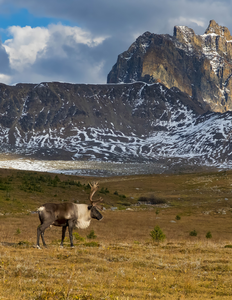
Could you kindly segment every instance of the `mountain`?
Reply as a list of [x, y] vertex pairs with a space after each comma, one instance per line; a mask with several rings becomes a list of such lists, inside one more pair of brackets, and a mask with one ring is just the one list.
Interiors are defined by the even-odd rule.
[[176, 26], [172, 37], [168, 35], [158, 35], [147, 32], [138, 38], [127, 51], [121, 54], [108, 76], [108, 84], [96, 85], [74, 84], [54, 82], [35, 84], [18, 84], [14, 86], [0, 85], [0, 152], [36, 158], [74, 160], [95, 160], [107, 162], [136, 163], [147, 163], [150, 171], [155, 163], [157, 172], [174, 172], [183, 169], [194, 170], [202, 166], [232, 168], [232, 140], [231, 65], [231, 37], [228, 29], [219, 25], [212, 20], [203, 36], [196, 35], [193, 30], [183, 26]]
[[135, 40], [128, 50], [119, 55], [116, 63], [108, 75], [107, 83], [130, 83], [138, 81], [143, 81], [149, 83], [160, 82], [169, 88], [176, 87], [190, 96], [196, 101], [200, 102], [203, 108], [215, 112], [225, 112], [232, 109], [232, 38], [228, 28], [219, 25], [213, 20], [211, 20], [208, 27], [203, 35], [198, 35], [191, 29], [185, 26], [175, 26], [173, 36], [166, 34], [155, 34], [146, 32]]
[[163, 169], [167, 168], [174, 169], [177, 164], [183, 165], [187, 164], [193, 166], [203, 165], [216, 166], [229, 166], [232, 158], [232, 148], [231, 144], [232, 132], [232, 112], [219, 113], [207, 112], [201, 104], [175, 87], [169, 89], [160, 82], [150, 84], [142, 82], [136, 82], [132, 84], [115, 84], [95, 85], [73, 84], [52, 82], [37, 84], [18, 84], [14, 86], [0, 85], [0, 149], [2, 153], [14, 153], [33, 157], [49, 159], [72, 159], [126, 162], [155, 162], [163, 165]]

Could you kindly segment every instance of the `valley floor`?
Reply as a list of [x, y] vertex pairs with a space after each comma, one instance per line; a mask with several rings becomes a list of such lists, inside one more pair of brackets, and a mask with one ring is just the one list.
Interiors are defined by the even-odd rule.
[[[232, 239], [227, 241], [218, 239], [208, 240], [201, 235], [201, 237], [189, 237], [176, 239], [173, 226], [174, 240], [171, 235], [171, 227], [161, 226], [164, 230], [168, 231], [168, 239], [162, 243], [156, 243], [152, 242], [147, 231], [142, 233], [145, 227], [131, 229], [131, 233], [125, 228], [125, 217], [129, 218], [130, 213], [135, 214], [130, 222], [135, 222], [137, 217], [141, 220], [141, 215], [150, 223], [151, 212], [117, 212], [112, 212], [105, 222], [91, 227], [97, 236], [94, 240], [87, 239], [86, 235], [90, 230], [81, 231], [76, 237], [74, 250], [70, 248], [68, 238], [63, 249], [59, 248], [59, 240], [62, 230], [53, 228], [47, 231], [45, 236], [49, 248], [40, 250], [35, 248], [36, 229], [38, 221], [36, 216], [30, 216], [5, 218], [0, 220], [0, 288], [1, 292], [0, 299], [33, 299], [37, 300], [54, 299], [61, 300], [65, 299], [96, 300], [103, 299], [107, 300], [158, 299], [231, 299], [232, 289], [231, 282], [232, 260], [231, 255]], [[208, 228], [212, 225], [205, 222], [202, 226]], [[108, 231], [109, 235], [102, 235]], [[83, 241], [78, 240], [81, 235]], [[195, 221], [197, 226], [198, 221], [196, 217]], [[154, 220], [154, 224], [159, 222]], [[231, 238], [231, 233], [227, 235]], [[104, 227], [103, 231], [100, 227]]]
[[[231, 299], [232, 291], [231, 281], [232, 263], [232, 171], [190, 174], [168, 175], [143, 175], [104, 177], [98, 178], [100, 187], [95, 197], [103, 197], [105, 209], [102, 213], [104, 217], [101, 222], [93, 220], [89, 228], [74, 232], [75, 249], [70, 249], [68, 237], [66, 238], [64, 248], [60, 249], [61, 228], [53, 227], [45, 230], [45, 239], [49, 248], [35, 249], [37, 227], [40, 223], [37, 214], [30, 213], [46, 202], [71, 202], [88, 203], [89, 189], [87, 183], [97, 177], [72, 176], [0, 168], [0, 299], [46, 300], [51, 299], [59, 300], [68, 299], [90, 300], [179, 299]], [[163, 242], [153, 241], [150, 233], [157, 224], [167, 237]], [[140, 198], [160, 202], [153, 205], [138, 202]], [[88, 238], [91, 231], [96, 235], [95, 239]], [[195, 237], [189, 234], [195, 231]]]

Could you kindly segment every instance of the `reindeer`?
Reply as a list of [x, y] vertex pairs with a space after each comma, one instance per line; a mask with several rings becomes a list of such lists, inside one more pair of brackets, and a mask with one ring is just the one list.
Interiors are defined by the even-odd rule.
[[65, 236], [66, 229], [68, 226], [70, 242], [72, 248], [74, 247], [73, 243], [73, 239], [72, 232], [75, 227], [83, 229], [87, 228], [90, 224], [91, 218], [101, 220], [103, 217], [99, 211], [102, 210], [102, 206], [98, 203], [103, 201], [102, 197], [94, 201], [92, 198], [98, 188], [98, 183], [94, 182], [93, 184], [90, 184], [91, 190], [89, 198], [91, 205], [84, 204], [66, 203], [61, 203], [57, 204], [53, 203], [47, 203], [38, 208], [37, 212], [38, 212], [41, 224], [37, 227], [37, 248], [40, 249], [39, 240], [41, 235], [41, 237], [44, 247], [46, 247], [44, 236], [45, 229], [53, 225], [62, 227], [62, 237], [60, 246], [63, 247], [63, 243]]

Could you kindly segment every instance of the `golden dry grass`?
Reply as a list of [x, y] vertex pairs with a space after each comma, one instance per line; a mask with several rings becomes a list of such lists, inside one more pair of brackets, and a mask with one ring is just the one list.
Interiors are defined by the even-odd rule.
[[[99, 179], [101, 187], [107, 187], [111, 193], [102, 196], [105, 201], [105, 207], [117, 206], [124, 210], [112, 211], [108, 209], [103, 212], [104, 217], [101, 222], [93, 221], [88, 229], [77, 231], [86, 240], [82, 241], [75, 240], [75, 248], [71, 250], [67, 237], [64, 249], [60, 249], [61, 228], [53, 227], [45, 231], [45, 239], [49, 248], [40, 250], [35, 248], [36, 238], [36, 229], [39, 223], [37, 214], [30, 214], [27, 210], [35, 210], [37, 206], [49, 201], [57, 202], [63, 200], [72, 201], [82, 198], [84, 203], [88, 198], [88, 190], [71, 185], [61, 185], [53, 186], [41, 183], [42, 191], [22, 191], [22, 173], [11, 170], [0, 170], [3, 187], [7, 184], [12, 188], [0, 190], [0, 262], [0, 299], [35, 299], [39, 300], [50, 299], [116, 299], [121, 300], [144, 299], [231, 299], [232, 292], [231, 277], [232, 267], [231, 248], [226, 248], [225, 245], [232, 245], [232, 215], [231, 210], [232, 172], [172, 175], [132, 176]], [[132, 211], [125, 210], [129, 203], [135, 204], [139, 196], [147, 196], [152, 194], [167, 201], [167, 206], [130, 206]], [[164, 243], [155, 244], [148, 234], [158, 224], [167, 237]], [[93, 228], [97, 238], [89, 241], [86, 237]], [[90, 178], [73, 178], [83, 183], [87, 183]], [[199, 234], [195, 237], [190, 237], [189, 232], [195, 229]], [[212, 239], [206, 239], [206, 234], [209, 230], [212, 234]], [[114, 195], [114, 191], [127, 196], [124, 198]], [[62, 175], [61, 182], [72, 178]], [[178, 222], [175, 218], [177, 214], [182, 218]]]

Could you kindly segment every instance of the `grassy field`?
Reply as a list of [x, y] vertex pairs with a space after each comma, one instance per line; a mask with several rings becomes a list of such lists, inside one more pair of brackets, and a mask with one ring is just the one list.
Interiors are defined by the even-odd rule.
[[[104, 219], [100, 222], [93, 220], [89, 228], [84, 230], [75, 230], [74, 235], [75, 249], [70, 249], [68, 237], [62, 250], [59, 246], [61, 235], [61, 228], [53, 227], [45, 231], [45, 239], [49, 248], [35, 249], [36, 237], [36, 229], [39, 224], [38, 215], [30, 213], [43, 203], [67, 201], [71, 202], [88, 203], [89, 188], [88, 182], [97, 178], [90, 178], [0, 169], [0, 299], [35, 299], [39, 300], [52, 299], [116, 299], [121, 300], [144, 299], [231, 299], [232, 295], [231, 275], [232, 269], [232, 171], [224, 172], [170, 175], [153, 175], [98, 178], [100, 188], [96, 196], [104, 198]], [[166, 236], [163, 242], [152, 241], [150, 233], [157, 224]], [[161, 204], [154, 205], [138, 204], [140, 198], [151, 199]], [[93, 240], [88, 237], [92, 230], [96, 236]], [[205, 238], [209, 231], [213, 238]], [[113, 212], [110, 207], [118, 207]], [[196, 236], [189, 235], [194, 231]]]

